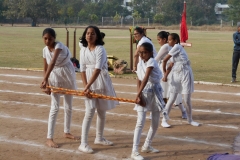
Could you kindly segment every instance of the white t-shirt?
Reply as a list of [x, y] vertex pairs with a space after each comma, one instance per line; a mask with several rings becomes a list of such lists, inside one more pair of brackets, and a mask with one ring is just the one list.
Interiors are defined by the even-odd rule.
[[146, 73], [147, 68], [149, 67], [153, 67], [153, 69], [151, 73], [150, 74], [149, 79], [148, 81], [152, 83], [159, 83], [159, 81], [162, 77], [162, 74], [159, 68], [157, 62], [153, 59], [155, 58], [150, 58], [147, 62], [143, 63], [145, 62], [142, 60], [139, 61], [137, 68], [137, 75], [139, 80], [142, 81]]
[[152, 43], [153, 49], [153, 57], [156, 57], [157, 53], [156, 49], [155, 49], [154, 45], [150, 39], [145, 36], [143, 36], [139, 42], [138, 41], [137, 48], [142, 44], [146, 42], [150, 43], [151, 45]]
[[[62, 49], [56, 61], [55, 67], [56, 66], [62, 66], [68, 62], [69, 60], [70, 62], [71, 53], [67, 47], [63, 44], [61, 42], [57, 42], [55, 46], [55, 50], [58, 49]], [[54, 51], [52, 52], [49, 50], [47, 46], [43, 48], [43, 58], [46, 58], [47, 64], [51, 64], [50, 63], [54, 54]]]
[[175, 44], [171, 50], [170, 50], [168, 54], [172, 56], [172, 59], [173, 63], [179, 62], [183, 62], [188, 61], [188, 56], [186, 52], [182, 46], [182, 45], [179, 44]]

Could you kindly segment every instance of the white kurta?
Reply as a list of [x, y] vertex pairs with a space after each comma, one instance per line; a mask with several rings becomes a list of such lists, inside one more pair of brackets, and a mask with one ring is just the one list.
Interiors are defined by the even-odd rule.
[[152, 58], [150, 58], [145, 64], [143, 60], [140, 60], [137, 67], [137, 75], [139, 80], [142, 81], [146, 73], [147, 68], [149, 67], [153, 67], [153, 69], [151, 72], [149, 77], [148, 82], [142, 92], [143, 93], [142, 95], [146, 103], [146, 105], [145, 107], [139, 106], [141, 105], [136, 104], [134, 110], [141, 111], [145, 111], [143, 112], [150, 111], [154, 111], [159, 110], [157, 111], [162, 111], [165, 106], [165, 104], [163, 100], [162, 93], [163, 91], [159, 81], [162, 77], [162, 74], [160, 70], [156, 61]]
[[[101, 71], [99, 75], [92, 85], [91, 85], [90, 89], [96, 93], [105, 95], [110, 96], [116, 97], [116, 96], [112, 83], [111, 79], [108, 73], [107, 56], [106, 51], [104, 47], [100, 45], [99, 45], [92, 51], [90, 51], [88, 47], [83, 47], [80, 52], [80, 68], [81, 72], [85, 71], [86, 73], [87, 81], [89, 81], [95, 69], [101, 69]], [[114, 108], [120, 102], [116, 101], [101, 99], [90, 99], [86, 98], [86, 105], [87, 105], [93, 108], [97, 108], [103, 110], [108, 110]], [[97, 101], [93, 103], [94, 102], [92, 100]]]
[[174, 65], [171, 72], [172, 72], [170, 79], [170, 92], [184, 94], [192, 94], [190, 93], [194, 92], [194, 80], [192, 71], [188, 57], [186, 52], [183, 47], [179, 44], [175, 44], [168, 54], [172, 56], [172, 58]]
[[[61, 42], [57, 42], [55, 46], [55, 50], [58, 49], [62, 49], [58, 57], [55, 65], [49, 77], [49, 84], [52, 86], [71, 89], [76, 89], [76, 79], [75, 70], [73, 65], [70, 59], [71, 57], [71, 53], [69, 49], [63, 44]], [[51, 52], [50, 51], [47, 46], [43, 48], [43, 58], [47, 58], [46, 59], [48, 65], [51, 61], [55, 51]]]

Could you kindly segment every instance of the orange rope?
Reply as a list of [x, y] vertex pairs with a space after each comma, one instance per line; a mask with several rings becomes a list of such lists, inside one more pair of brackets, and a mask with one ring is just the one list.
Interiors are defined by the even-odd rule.
[[[47, 86], [47, 88], [50, 88], [53, 93], [67, 94], [79, 96], [85, 96], [84, 92], [82, 91], [73, 90], [64, 88], [55, 87], [51, 86]], [[92, 93], [91, 91], [90, 95], [94, 98], [98, 98], [102, 99], [113, 100], [125, 102], [136, 103], [136, 101], [134, 100], [122, 98], [113, 97], [100, 94]]]

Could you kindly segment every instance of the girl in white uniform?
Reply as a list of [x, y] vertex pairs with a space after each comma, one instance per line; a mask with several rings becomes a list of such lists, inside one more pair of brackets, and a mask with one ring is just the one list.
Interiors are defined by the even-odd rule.
[[139, 52], [138, 52], [141, 45], [141, 44], [146, 42], [150, 43], [153, 47], [153, 57], [156, 57], [157, 53], [156, 49], [155, 49], [154, 45], [151, 40], [152, 39], [150, 39], [147, 37], [146, 36], [143, 29], [140, 27], [136, 27], [134, 30], [134, 34], [133, 34], [135, 39], [137, 42], [137, 48], [134, 55], [134, 66], [133, 71], [136, 71], [137, 69], [137, 65], [139, 61], [140, 57], [139, 56]]
[[[166, 109], [170, 114], [171, 107], [176, 99], [178, 94], [182, 94], [186, 105], [188, 123], [194, 126], [199, 126], [199, 123], [193, 121], [192, 117], [192, 113], [191, 94], [193, 93], [194, 89], [194, 82], [193, 75], [189, 60], [186, 52], [182, 46], [180, 44], [180, 40], [179, 35], [175, 33], [171, 33], [168, 38], [168, 44], [173, 47], [165, 57], [162, 65], [163, 67], [164, 77], [162, 80], [166, 82], [168, 76], [168, 72], [166, 72], [166, 66], [168, 61], [172, 56], [172, 62], [171, 62], [173, 65], [169, 80], [170, 80], [170, 86], [169, 90], [170, 94], [168, 102], [166, 105]], [[168, 121], [164, 118], [163, 116], [163, 121]]]
[[[51, 147], [58, 148], [59, 146], [53, 141], [54, 129], [56, 121], [59, 108], [60, 98], [60, 94], [56, 93], [51, 93], [50, 89], [46, 88], [47, 84], [48, 85], [56, 87], [60, 87], [70, 89], [76, 89], [76, 83], [75, 70], [73, 65], [70, 60], [71, 54], [68, 48], [60, 42], [55, 42], [56, 36], [55, 31], [51, 28], [46, 28], [43, 32], [42, 36], [46, 47], [43, 48], [44, 68], [44, 78], [41, 84], [41, 89], [45, 89], [45, 93], [51, 94], [51, 107], [49, 115], [48, 126], [47, 141], [47, 145]], [[79, 139], [79, 137], [74, 137], [70, 132], [70, 126], [72, 114], [72, 103], [73, 95], [64, 95], [64, 137], [74, 139]]]
[[[149, 43], [143, 43], [139, 48], [139, 54], [141, 58], [138, 64], [137, 69], [138, 82], [137, 84], [138, 90], [136, 98], [136, 103], [134, 110], [136, 110], [138, 114], [138, 117], [134, 133], [132, 153], [130, 157], [136, 160], [140, 160], [145, 159], [138, 153], [138, 147], [143, 127], [144, 127], [146, 116], [146, 112], [149, 111], [152, 113], [152, 120], [150, 128], [144, 144], [141, 149], [141, 152], [154, 153], [158, 153], [160, 150], [155, 149], [151, 146], [152, 140], [158, 128], [160, 114], [161, 110], [167, 120], [168, 117], [164, 108], [165, 106], [162, 95], [162, 89], [159, 81], [162, 77], [162, 74], [159, 68], [157, 63], [153, 57], [153, 46]], [[145, 102], [145, 106], [144, 103], [142, 103]]]
[[85, 97], [86, 95], [85, 104], [86, 105], [85, 112], [85, 116], [82, 125], [82, 130], [81, 143], [78, 149], [83, 152], [88, 153], [93, 153], [92, 148], [88, 144], [88, 134], [93, 116], [94, 116], [95, 110], [97, 110], [96, 138], [95, 139], [94, 144], [107, 145], [113, 145], [113, 143], [107, 140], [103, 136], [103, 132], [105, 123], [106, 111], [115, 108], [116, 105], [119, 104], [117, 101], [113, 101], [101, 99], [96, 99], [91, 97], [90, 92], [94, 92], [100, 94], [117, 97], [116, 96], [110, 77], [108, 73], [107, 59], [107, 55], [105, 50], [103, 46], [104, 43], [100, 34], [100, 30], [95, 26], [88, 26], [85, 30], [82, 36], [81, 41], [83, 47], [80, 52], [80, 65], [81, 75], [84, 87]]
[[[162, 61], [164, 58], [172, 48], [173, 47], [169, 46], [168, 41], [169, 32], [163, 31], [162, 31], [157, 34], [157, 38], [158, 42], [161, 46], [161, 47], [155, 59], [157, 61], [162, 72], [163, 74], [162, 65]], [[174, 103], [175, 106], [178, 106], [181, 111], [182, 115], [182, 118], [185, 119], [187, 118], [186, 111], [182, 103], [182, 96], [183, 95], [179, 94], [178, 95], [175, 102]], [[162, 87], [164, 92], [163, 93], [163, 98], [166, 104], [169, 97], [169, 77], [167, 81], [168, 82], [165, 82], [161, 80], [160, 81]], [[161, 126], [167, 128], [171, 126], [165, 121], [162, 121]], [[170, 64], [170, 59], [167, 63], [167, 71], [171, 73], [170, 71], [171, 71], [172, 66], [168, 65]]]
[[[141, 59], [138, 52], [141, 45], [142, 44], [146, 42], [151, 44], [153, 47], [153, 57], [156, 57], [157, 53], [156, 49], [155, 49], [154, 45], [151, 40], [150, 38], [146, 37], [146, 36], [144, 32], [143, 28], [139, 27], [136, 27], [134, 30], [134, 34], [133, 34], [135, 39], [137, 42], [137, 48], [134, 55], [134, 64], [133, 71], [134, 73], [137, 69], [137, 65], [140, 59]], [[152, 117], [151, 112], [148, 118], [151, 119]]]

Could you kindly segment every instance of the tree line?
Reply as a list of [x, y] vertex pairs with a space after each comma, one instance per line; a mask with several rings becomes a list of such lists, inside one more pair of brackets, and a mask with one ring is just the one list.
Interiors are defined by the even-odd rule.
[[[154, 23], [165, 25], [171, 25], [180, 24], [181, 16], [183, 9], [183, 0], [135, 0], [131, 3], [127, 4], [133, 9], [129, 10], [122, 6], [124, 1], [118, 0], [98, 0], [94, 3], [90, 0], [0, 0], [0, 22], [5, 23], [10, 21], [13, 25], [18, 19], [25, 18], [31, 18], [32, 22], [32, 26], [36, 26], [40, 19], [44, 19], [49, 22], [54, 20], [57, 23], [64, 23], [65, 25], [77, 22], [81, 22], [87, 24], [97, 24], [101, 23], [103, 17], [113, 17], [117, 22], [122, 17], [131, 16], [136, 19], [143, 18], [149, 18]], [[214, 9], [216, 3], [228, 4], [230, 8], [223, 12], [222, 20], [229, 21], [233, 20], [236, 24], [240, 19], [240, 4], [239, 0], [185, 0], [187, 4], [187, 23], [195, 26], [199, 26], [207, 24], [212, 24], [217, 23], [217, 21]]]

